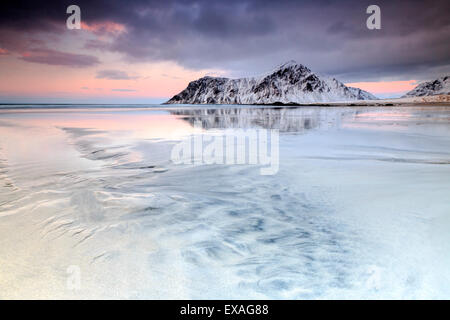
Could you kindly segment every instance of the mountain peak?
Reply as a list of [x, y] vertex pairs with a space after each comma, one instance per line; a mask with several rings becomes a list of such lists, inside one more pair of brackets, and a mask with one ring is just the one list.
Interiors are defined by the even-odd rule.
[[298, 63], [294, 60], [290, 60], [286, 62], [281, 64], [274, 69], [274, 71], [282, 70], [286, 69], [299, 68], [306, 68], [307, 70], [307, 67], [303, 65]]
[[281, 64], [279, 67], [281, 68], [281, 67], [285, 68], [288, 67], [300, 65], [294, 60], [290, 60], [286, 62]]

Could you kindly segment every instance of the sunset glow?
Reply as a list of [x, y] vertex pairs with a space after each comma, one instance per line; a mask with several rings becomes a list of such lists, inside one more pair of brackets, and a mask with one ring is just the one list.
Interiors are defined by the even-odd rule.
[[370, 82], [364, 82], [346, 83], [346, 85], [359, 88], [370, 92], [374, 94], [379, 94], [400, 93], [404, 93], [413, 89], [417, 84], [417, 80], [408, 80], [406, 81], [392, 81]]
[[[390, 300], [450, 300], [450, 152], [450, 1], [279, 0], [105, 0], [52, 1], [16, 0], [0, 4], [0, 300], [18, 301], [144, 301], [147, 316], [174, 319], [271, 319], [301, 317], [308, 300], [323, 302]], [[310, 311], [320, 312], [315, 301]], [[105, 305], [101, 312], [113, 310]]]
[[90, 24], [83, 22], [81, 22], [81, 29], [89, 31], [95, 33], [121, 33], [125, 31], [126, 31], [126, 27], [124, 25], [110, 21], [106, 21], [108, 22], [94, 23]]
[[[307, 67], [314, 73], [332, 77], [350, 86], [362, 89], [382, 98], [399, 97], [412, 89], [420, 82], [443, 76], [450, 67], [446, 58], [448, 51], [443, 44], [448, 35], [435, 28], [416, 30], [419, 26], [407, 26], [414, 29], [405, 34], [403, 25], [396, 20], [399, 8], [386, 2], [383, 15], [386, 26], [379, 31], [368, 31], [365, 25], [365, 8], [363, 4], [338, 6], [330, 5], [332, 14], [325, 24], [318, 23], [316, 17], [324, 11], [320, 4], [301, 6], [294, 2], [282, 6], [270, 5], [266, 8], [250, 1], [248, 6], [222, 3], [208, 5], [188, 2], [160, 3], [132, 2], [126, 5], [110, 2], [98, 5], [89, 2], [78, 3], [81, 12], [78, 28], [69, 28], [67, 24], [71, 16], [65, 4], [55, 3], [52, 10], [44, 14], [39, 4], [27, 3], [36, 10], [3, 12], [0, 28], [0, 103], [29, 101], [42, 102], [70, 102], [114, 103], [156, 103], [166, 101], [183, 90], [192, 81], [204, 76], [216, 76], [234, 78], [258, 76], [270, 72], [274, 67], [292, 59]], [[429, 65], [429, 57], [435, 57], [433, 65]], [[426, 10], [425, 5], [421, 5], [419, 11]], [[360, 32], [369, 32], [362, 38]]]

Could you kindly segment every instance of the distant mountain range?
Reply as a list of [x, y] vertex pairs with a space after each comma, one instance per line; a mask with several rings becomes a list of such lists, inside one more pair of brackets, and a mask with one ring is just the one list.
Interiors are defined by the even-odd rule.
[[295, 103], [299, 104], [308, 103], [365, 100], [373, 100], [378, 99], [374, 95], [358, 88], [349, 87], [334, 78], [320, 77], [304, 66], [294, 61], [290, 61], [281, 65], [265, 76], [235, 79], [207, 76], [191, 82], [184, 90], [167, 101], [166, 104], [275, 104], [279, 103], [284, 104]]
[[413, 97], [431, 96], [436, 95], [450, 95], [450, 76], [445, 76], [432, 81], [424, 82], [418, 85], [412, 90], [405, 94], [402, 98]]

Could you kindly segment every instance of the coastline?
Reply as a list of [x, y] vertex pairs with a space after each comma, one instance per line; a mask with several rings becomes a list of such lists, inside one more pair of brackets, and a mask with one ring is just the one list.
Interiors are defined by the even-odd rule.
[[[378, 107], [383, 106], [416, 106], [420, 105], [429, 106], [443, 106], [450, 105], [450, 95], [438, 95], [434, 96], [413, 97], [407, 98], [395, 98], [389, 99], [369, 100], [346, 101], [328, 102], [300, 103], [289, 102], [291, 103], [276, 102], [272, 103], [242, 104], [236, 104], [234, 105], [256, 106], [278, 106], [283, 107], [296, 106], [305, 106], [309, 107], [313, 106], [328, 107], [339, 106], [337, 107], [369, 106], [374, 106]], [[160, 105], [176, 105], [178, 104], [164, 102]], [[220, 104], [190, 104], [193, 105], [222, 105]], [[235, 104], [228, 104], [233, 105]]]

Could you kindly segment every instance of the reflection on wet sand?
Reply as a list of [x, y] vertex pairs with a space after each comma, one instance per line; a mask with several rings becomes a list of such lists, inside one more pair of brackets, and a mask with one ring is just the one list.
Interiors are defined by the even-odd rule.
[[450, 110], [445, 107], [419, 107], [411, 108], [401, 107], [388, 111], [384, 108], [367, 107], [351, 108], [328, 107], [324, 108], [316, 107], [287, 107], [231, 108], [215, 108], [210, 109], [203, 108], [199, 109], [195, 108], [170, 110], [170, 114], [180, 116], [192, 126], [196, 123], [201, 123], [204, 129], [243, 128], [254, 128], [277, 129], [281, 132], [290, 133], [298, 133], [313, 129], [324, 129], [337, 128], [347, 125], [370, 123], [377, 125], [388, 124], [388, 125], [399, 124], [404, 120], [406, 124], [416, 120], [418, 125], [427, 123], [447, 125], [450, 121]]
[[173, 115], [183, 116], [183, 119], [193, 125], [197, 122], [201, 122], [203, 129], [245, 128], [254, 128], [277, 129], [281, 132], [299, 132], [317, 127], [323, 123], [326, 123], [328, 119], [324, 119], [323, 114], [331, 121], [336, 121], [335, 116], [342, 117], [342, 114], [329, 115], [328, 113], [323, 113], [316, 109], [298, 108], [293, 107], [287, 108], [276, 107], [274, 108], [253, 108], [199, 109], [187, 109], [170, 111]]
[[[195, 108], [113, 109], [0, 111], [0, 298], [343, 298], [450, 298], [450, 260], [448, 204], [450, 147], [450, 108], [441, 107], [357, 108], [267, 108], [210, 106]], [[216, 134], [212, 129], [261, 128], [280, 130], [280, 171], [274, 176], [261, 176], [257, 167], [242, 165], [174, 165], [169, 154], [176, 143], [197, 130], [193, 126], [199, 120], [204, 134]], [[72, 265], [81, 269], [81, 289], [73, 290], [67, 287], [67, 275]]]

